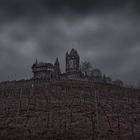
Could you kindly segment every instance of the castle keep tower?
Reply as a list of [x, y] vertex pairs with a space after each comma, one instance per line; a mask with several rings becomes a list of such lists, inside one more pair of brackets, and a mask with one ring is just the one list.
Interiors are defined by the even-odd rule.
[[80, 59], [79, 55], [75, 49], [72, 49], [70, 53], [67, 52], [66, 55], [66, 73], [80, 72], [79, 71], [79, 65]]
[[81, 76], [80, 69], [79, 71], [80, 67], [80, 58], [78, 52], [74, 49], [73, 48], [69, 54], [67, 51], [66, 56], [66, 74], [68, 79], [79, 79]]

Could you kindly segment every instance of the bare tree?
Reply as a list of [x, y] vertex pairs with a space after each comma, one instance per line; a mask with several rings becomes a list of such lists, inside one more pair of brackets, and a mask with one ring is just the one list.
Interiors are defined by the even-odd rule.
[[86, 75], [90, 75], [90, 74], [92, 67], [91, 63], [87, 61], [83, 61], [85, 62], [82, 62], [81, 67], [81, 71]]

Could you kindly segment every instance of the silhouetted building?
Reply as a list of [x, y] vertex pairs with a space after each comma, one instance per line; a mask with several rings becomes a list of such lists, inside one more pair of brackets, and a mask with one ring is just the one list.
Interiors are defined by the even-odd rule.
[[[48, 80], [46, 81], [55, 80], [86, 80], [91, 80], [95, 82], [102, 83], [111, 84], [112, 82], [111, 78], [104, 75], [102, 75], [102, 73], [100, 69], [97, 69], [97, 68], [90, 71], [90, 75], [89, 73], [88, 75], [83, 72], [81, 68], [80, 70], [80, 57], [77, 51], [78, 50], [73, 49], [69, 52], [66, 52], [65, 58], [66, 68], [65, 66], [65, 71], [66, 72], [62, 73], [61, 72], [60, 64], [58, 58], [56, 58], [56, 60], [54, 64], [50, 63], [39, 62], [36, 60], [37, 61], [33, 64], [32, 69], [33, 75], [33, 79]], [[113, 82], [114, 85], [123, 86], [123, 82], [119, 80], [117, 80]], [[87, 62], [88, 66], [85, 67], [89, 67], [89, 65]]]
[[66, 56], [66, 73], [64, 75], [65, 78], [70, 79], [77, 79], [81, 78], [81, 73], [79, 69], [80, 69], [80, 58], [78, 52], [74, 49], [73, 48], [69, 54], [67, 51]]
[[37, 60], [36, 61], [33, 65], [32, 67], [33, 77], [35, 79], [48, 80], [49, 81], [55, 78], [55, 75], [54, 68], [53, 64], [49, 63], [46, 63], [42, 62], [38, 63]]
[[80, 58], [78, 52], [74, 49], [73, 48], [69, 54], [67, 51], [66, 56], [66, 73], [72, 72], [71, 73], [75, 72], [79, 72], [79, 68]]

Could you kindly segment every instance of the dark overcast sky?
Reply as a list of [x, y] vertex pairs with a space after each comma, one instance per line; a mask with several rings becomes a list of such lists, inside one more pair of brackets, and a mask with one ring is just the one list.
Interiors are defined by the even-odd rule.
[[11, 79], [11, 80], [15, 79], [15, 74], [17, 79], [31, 77], [31, 66], [37, 57], [41, 61], [50, 62], [54, 62], [57, 55], [60, 59], [62, 69], [64, 70], [64, 64], [65, 52], [73, 47], [77, 49], [81, 57], [81, 61], [87, 60], [91, 62], [94, 68], [99, 68], [106, 74], [110, 76], [114, 79], [121, 79], [128, 83], [137, 83], [140, 79], [140, 10], [139, 12], [140, 4], [139, 0], [9, 0], [0, 0], [0, 81]]

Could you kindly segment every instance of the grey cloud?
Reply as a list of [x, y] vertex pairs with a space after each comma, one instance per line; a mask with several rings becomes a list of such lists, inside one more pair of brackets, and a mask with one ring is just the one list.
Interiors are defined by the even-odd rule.
[[[81, 61], [88, 60], [91, 62], [94, 68], [98, 67], [105, 73], [115, 79], [119, 78], [127, 82], [134, 81], [132, 82], [137, 82], [140, 69], [139, 62], [139, 55], [140, 51], [139, 49], [140, 43], [139, 39], [140, 33], [140, 26], [139, 28], [140, 21], [139, 16], [135, 14], [138, 6], [138, 1], [124, 0], [113, 3], [112, 0], [102, 1], [92, 1], [88, 0], [86, 4], [85, 0], [80, 3], [72, 0], [67, 2], [60, 0], [59, 2], [54, 0], [50, 1], [30, 1], [28, 5], [26, 0], [20, 2], [15, 0], [14, 3], [10, 2], [9, 5], [5, 5], [7, 1], [3, 2], [3, 11], [7, 16], [3, 17], [3, 20], [0, 24], [0, 72], [1, 70], [0, 80], [14, 79], [15, 73], [19, 79], [23, 77], [31, 77], [31, 66], [37, 57], [40, 61], [53, 62], [57, 56], [60, 58], [61, 66], [64, 72], [65, 64], [65, 52], [73, 47], [77, 49], [81, 57]], [[9, 16], [11, 12], [12, 16]], [[64, 13], [61, 14], [62, 10]]]
[[55, 15], [67, 13], [80, 14], [85, 15], [83, 14], [88, 14], [92, 12], [103, 11], [113, 11], [116, 9], [123, 7], [128, 7], [129, 9], [132, 8], [134, 12], [139, 12], [139, 8], [140, 4], [139, 0], [79, 0], [81, 1], [77, 0], [19, 0], [1, 0], [0, 3], [0, 8], [2, 12], [6, 12], [8, 14], [13, 17], [19, 17], [24, 14], [29, 15], [36, 17], [47, 12], [50, 14], [57, 14]]

